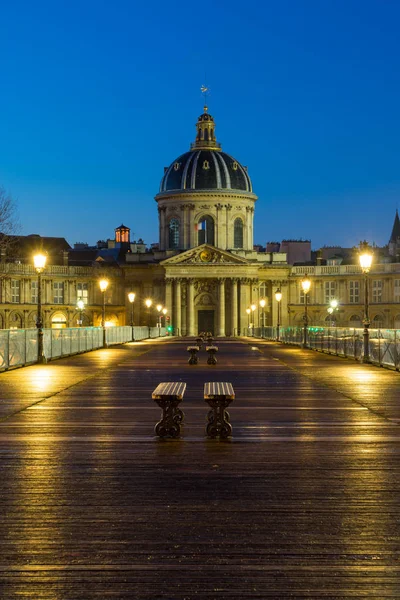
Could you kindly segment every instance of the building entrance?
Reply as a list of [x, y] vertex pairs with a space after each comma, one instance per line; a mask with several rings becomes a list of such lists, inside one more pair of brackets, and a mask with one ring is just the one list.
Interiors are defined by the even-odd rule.
[[198, 332], [211, 332], [214, 336], [214, 310], [198, 310]]

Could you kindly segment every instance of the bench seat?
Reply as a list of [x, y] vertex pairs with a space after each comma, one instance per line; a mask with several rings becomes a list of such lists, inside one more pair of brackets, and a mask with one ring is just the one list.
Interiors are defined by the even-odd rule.
[[232, 435], [232, 427], [230, 424], [230, 417], [227, 408], [235, 398], [235, 393], [232, 384], [228, 382], [207, 382], [204, 386], [204, 400], [208, 403], [211, 408], [207, 417], [208, 421], [206, 427], [206, 433], [208, 437], [213, 438], [217, 437], [226, 438]]
[[162, 410], [161, 420], [155, 425], [155, 433], [160, 437], [168, 437], [166, 436], [177, 437], [180, 435], [180, 425], [184, 417], [184, 413], [178, 406], [183, 399], [186, 388], [186, 383], [182, 382], [161, 382], [155, 389], [152, 394], [153, 400], [159, 405]]

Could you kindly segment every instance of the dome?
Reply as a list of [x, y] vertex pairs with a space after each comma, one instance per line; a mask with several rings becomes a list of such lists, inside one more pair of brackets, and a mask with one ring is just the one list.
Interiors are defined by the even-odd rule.
[[229, 155], [221, 151], [205, 150], [199, 150], [195, 151], [190, 151], [182, 155], [175, 160], [166, 171], [160, 186], [160, 193], [164, 192], [180, 190], [238, 190], [248, 192], [252, 192], [252, 185], [246, 169], [237, 161]]
[[221, 190], [238, 191], [252, 193], [252, 184], [247, 172], [247, 168], [242, 166], [238, 161], [231, 156], [221, 151], [221, 147], [215, 137], [215, 123], [213, 117], [208, 113], [208, 109], [204, 106], [204, 113], [200, 115], [196, 124], [197, 134], [195, 142], [191, 145], [191, 149], [177, 158], [170, 166], [165, 168], [160, 187], [160, 193], [181, 191], [212, 190]]

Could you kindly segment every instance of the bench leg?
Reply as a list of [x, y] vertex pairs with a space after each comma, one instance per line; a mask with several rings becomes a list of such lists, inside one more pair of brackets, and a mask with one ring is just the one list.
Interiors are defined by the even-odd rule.
[[191, 352], [190, 359], [189, 357], [188, 364], [198, 364], [198, 359], [197, 352]]
[[217, 364], [217, 360], [215, 354], [210, 352], [207, 360], [207, 364], [211, 364], [213, 365]]
[[206, 425], [206, 435], [211, 438], [219, 437], [224, 438], [230, 437], [232, 434], [232, 427], [229, 422], [230, 418], [228, 411], [226, 409], [232, 401], [223, 397], [220, 399], [208, 399], [207, 401], [212, 409], [208, 412], [207, 419], [208, 421]]
[[157, 400], [157, 402], [162, 409], [161, 420], [155, 425], [155, 434], [160, 437], [169, 437], [176, 438], [180, 436], [181, 430], [180, 424], [183, 422], [184, 414], [182, 410], [177, 407], [181, 400]]

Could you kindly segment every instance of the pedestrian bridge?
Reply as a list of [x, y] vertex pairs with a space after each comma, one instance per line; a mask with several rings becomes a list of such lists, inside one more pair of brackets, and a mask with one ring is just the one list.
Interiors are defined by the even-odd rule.
[[[187, 338], [161, 338], [110, 347], [40, 365], [3, 372], [0, 376], [0, 452], [2, 516], [0, 526], [2, 545], [0, 585], [2, 598], [135, 599], [192, 599], [297, 598], [398, 598], [400, 527], [398, 509], [400, 494], [400, 433], [399, 372], [261, 339], [219, 339], [218, 364], [208, 366], [205, 350], [200, 351], [198, 365], [188, 365]], [[158, 439], [153, 432], [161, 410], [151, 398], [152, 390], [162, 381], [184, 381], [187, 385], [182, 407], [186, 417], [180, 439]], [[207, 407], [202, 394], [206, 381], [232, 382], [236, 396], [229, 410], [234, 435], [226, 440], [209, 440], [205, 434]]]

